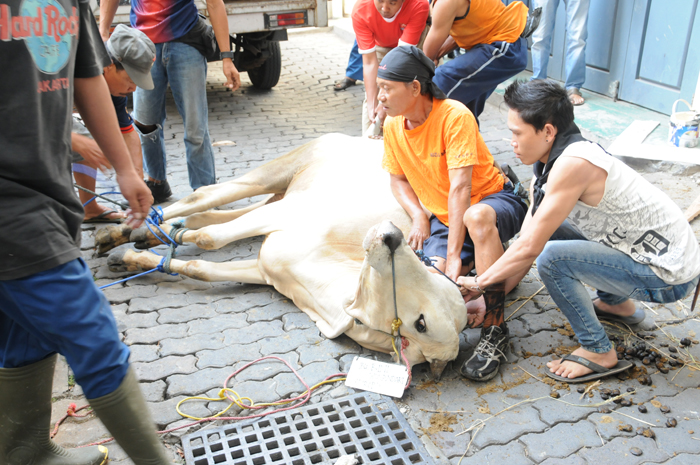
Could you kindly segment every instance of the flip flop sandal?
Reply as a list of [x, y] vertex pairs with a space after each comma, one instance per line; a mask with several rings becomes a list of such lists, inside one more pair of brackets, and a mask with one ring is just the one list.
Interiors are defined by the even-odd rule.
[[596, 316], [601, 320], [605, 320], [619, 322], [623, 323], [629, 326], [639, 324], [645, 319], [646, 315], [644, 309], [637, 307], [634, 314], [627, 316], [622, 316], [603, 311], [595, 305], [593, 305]]
[[628, 360], [619, 360], [616, 366], [609, 369], [595, 363], [583, 357], [570, 354], [563, 357], [561, 361], [568, 361], [580, 364], [594, 371], [593, 373], [575, 378], [566, 378], [547, 371], [544, 372], [547, 376], [560, 382], [572, 384], [583, 383], [592, 381], [620, 373], [634, 366], [632, 362]]
[[103, 212], [95, 217], [84, 219], [82, 223], [89, 224], [96, 224], [113, 223], [117, 224], [123, 222], [124, 218], [108, 218], [109, 215], [121, 213], [115, 210], [109, 210]]
[[334, 87], [333, 87], [335, 91], [339, 91], [344, 90], [352, 86], [356, 85], [356, 81], [354, 81], [346, 77], [342, 79], [335, 82]]
[[583, 97], [579, 89], [575, 88], [572, 88], [567, 90], [567, 94], [569, 98], [569, 99], [574, 106], [579, 106], [586, 102], [584, 100], [579, 103], [574, 103], [572, 97], [575, 96], [581, 97], [582, 100], [584, 98]]

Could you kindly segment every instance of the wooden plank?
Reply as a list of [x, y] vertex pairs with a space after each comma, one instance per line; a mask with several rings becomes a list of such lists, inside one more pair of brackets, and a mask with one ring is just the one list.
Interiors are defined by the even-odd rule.
[[700, 195], [699, 195], [688, 208], [685, 212], [685, 215], [688, 222], [690, 222], [699, 215], [700, 215]]

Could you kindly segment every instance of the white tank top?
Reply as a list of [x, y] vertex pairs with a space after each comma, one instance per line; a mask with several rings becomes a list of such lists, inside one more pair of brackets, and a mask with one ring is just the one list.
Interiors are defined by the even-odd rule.
[[603, 197], [598, 206], [593, 207], [578, 201], [567, 219], [589, 240], [596, 241], [625, 253], [639, 263], [648, 264], [656, 275], [669, 285], [686, 283], [700, 274], [700, 249], [697, 239], [679, 207], [664, 193], [618, 159], [608, 154], [597, 144], [585, 141], [572, 144], [565, 149], [561, 156], [582, 158], [608, 172]]

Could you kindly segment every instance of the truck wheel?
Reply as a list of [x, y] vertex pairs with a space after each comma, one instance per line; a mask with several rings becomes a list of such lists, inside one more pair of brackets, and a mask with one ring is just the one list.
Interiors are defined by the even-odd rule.
[[249, 70], [248, 73], [250, 79], [254, 87], [263, 90], [267, 90], [277, 85], [281, 74], [281, 51], [279, 42], [275, 41], [269, 41], [269, 49], [270, 57], [259, 67]]

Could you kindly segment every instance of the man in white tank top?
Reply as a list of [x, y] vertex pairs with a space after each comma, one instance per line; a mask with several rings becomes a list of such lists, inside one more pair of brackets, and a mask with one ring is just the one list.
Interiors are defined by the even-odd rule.
[[[475, 278], [465, 277], [458, 280], [464, 294], [473, 298], [489, 290], [490, 285], [514, 278], [522, 279], [536, 259], [538, 271], [551, 297], [568, 319], [581, 345], [569, 356], [548, 363], [550, 378], [571, 383], [586, 382], [623, 371], [631, 367], [631, 362], [619, 359], [599, 319], [615, 319], [631, 325], [644, 320], [644, 312], [631, 299], [661, 303], [682, 299], [697, 287], [700, 274], [700, 250], [697, 239], [679, 207], [667, 196], [622, 162], [606, 153], [601, 147], [585, 140], [574, 122], [573, 108], [564, 89], [552, 81], [537, 80], [529, 82], [515, 82], [506, 89], [505, 102], [509, 106], [508, 125], [513, 134], [512, 143], [516, 156], [526, 165], [534, 165], [531, 205], [517, 241], [487, 271]], [[597, 289], [597, 298], [592, 301], [584, 284]]]

